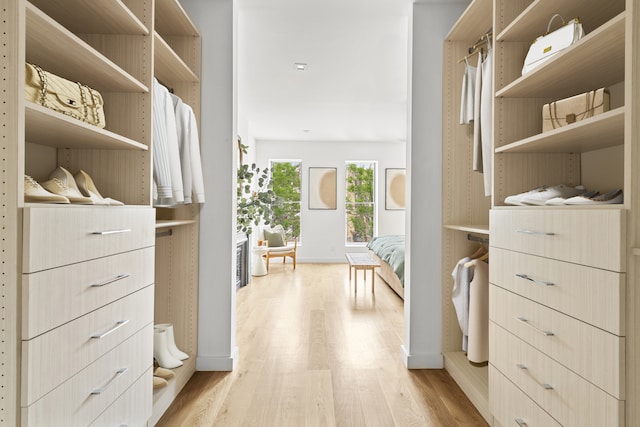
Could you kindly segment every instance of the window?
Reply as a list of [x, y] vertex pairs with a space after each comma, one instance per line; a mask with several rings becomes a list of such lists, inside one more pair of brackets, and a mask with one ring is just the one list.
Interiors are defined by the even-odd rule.
[[301, 186], [301, 176], [302, 164], [300, 160], [272, 160], [270, 163], [273, 188], [275, 194], [278, 201], [276, 205], [273, 209], [275, 224], [281, 224], [285, 230], [287, 238], [300, 237]]
[[345, 203], [346, 225], [346, 244], [364, 244], [370, 241], [374, 234], [375, 228], [375, 214], [376, 210], [375, 197], [376, 192], [375, 187], [376, 163], [369, 161], [364, 161], [360, 162], [346, 162], [346, 169], [345, 180], [346, 188]]

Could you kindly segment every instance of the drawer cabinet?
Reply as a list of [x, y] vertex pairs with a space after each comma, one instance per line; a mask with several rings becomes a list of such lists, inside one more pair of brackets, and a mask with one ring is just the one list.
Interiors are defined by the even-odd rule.
[[626, 272], [626, 212], [620, 209], [573, 209], [533, 208], [531, 209], [493, 209], [490, 214], [490, 224], [491, 246], [589, 266], [619, 272]]
[[497, 248], [491, 248], [490, 278], [493, 284], [617, 335], [624, 335], [625, 309], [625, 274], [594, 268]]
[[[147, 286], [141, 290], [31, 340], [22, 342], [22, 405], [28, 406], [69, 378], [118, 345], [124, 340], [153, 322], [153, 306], [154, 290], [153, 286]], [[139, 353], [133, 352], [128, 356], [138, 359]], [[153, 358], [149, 357], [146, 361], [150, 363]]]
[[[490, 285], [490, 320], [494, 322], [529, 344], [560, 363], [566, 366], [612, 395], [624, 400], [625, 339], [609, 333], [498, 287]], [[505, 347], [493, 347], [499, 353], [507, 351]], [[495, 336], [491, 336], [490, 341], [494, 341]], [[490, 355], [496, 354], [490, 351]]]
[[[70, 427], [77, 426], [87, 426], [93, 421], [146, 372], [152, 368], [153, 326], [151, 323], [75, 375], [31, 405], [22, 409], [22, 423], [23, 427], [60, 426]], [[151, 410], [148, 406], [139, 410]], [[151, 394], [150, 390], [143, 390], [147, 394]]]
[[25, 208], [23, 216], [24, 223], [23, 244], [23, 273], [30, 273], [151, 246], [155, 244], [155, 210], [145, 207], [78, 207], [73, 208], [45, 207]]
[[493, 366], [489, 364], [489, 380], [492, 385], [489, 398], [491, 405], [491, 411], [497, 423], [493, 425], [500, 425], [505, 427], [518, 425], [529, 427], [560, 427], [560, 424], [534, 402]]
[[154, 247], [142, 249], [30, 274], [23, 274], [22, 285], [23, 314], [22, 319], [22, 338], [28, 340], [136, 291], [154, 283]]
[[[501, 327], [492, 322], [490, 324], [491, 344], [491, 364], [508, 378], [563, 426], [624, 426], [624, 402], [616, 399], [559, 363], [550, 358]], [[607, 365], [600, 365], [600, 369], [606, 370]]]

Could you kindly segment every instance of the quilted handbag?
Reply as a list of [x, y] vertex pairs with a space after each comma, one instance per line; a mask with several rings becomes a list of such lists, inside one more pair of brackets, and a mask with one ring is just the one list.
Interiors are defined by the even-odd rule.
[[105, 128], [104, 103], [101, 94], [97, 91], [83, 84], [70, 81], [46, 71], [34, 64], [26, 63], [25, 78], [25, 99], [74, 118], [101, 128]]
[[609, 110], [610, 106], [609, 93], [605, 87], [599, 89], [543, 105], [542, 111], [543, 125], [543, 132], [555, 129], [600, 114]]
[[[559, 14], [555, 14], [549, 21], [546, 34], [538, 37], [531, 45], [525, 58], [522, 74], [526, 74], [550, 59], [558, 53], [574, 44], [582, 38], [585, 34], [581, 23], [577, 17], [566, 23]], [[560, 18], [563, 23], [562, 27], [552, 32], [549, 31], [555, 18]]]

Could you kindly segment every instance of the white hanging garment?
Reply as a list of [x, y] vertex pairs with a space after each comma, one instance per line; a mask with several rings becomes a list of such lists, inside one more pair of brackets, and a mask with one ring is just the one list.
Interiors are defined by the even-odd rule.
[[482, 51], [478, 55], [478, 64], [475, 68], [476, 70], [474, 98], [474, 118], [473, 123], [474, 127], [473, 142], [473, 160], [472, 158], [473, 171], [479, 172], [483, 172], [482, 144], [481, 123], [481, 100], [483, 76], [482, 75]]
[[474, 105], [475, 91], [476, 67], [470, 66], [466, 57], [465, 60], [465, 70], [463, 75], [461, 95], [460, 114], [460, 124], [469, 124], [473, 122], [474, 118]]
[[480, 117], [481, 125], [482, 158], [485, 196], [492, 196], [492, 128], [493, 90], [492, 52], [490, 40], [487, 44], [488, 52], [482, 64], [482, 80]]
[[462, 343], [462, 350], [467, 352], [469, 329], [469, 285], [473, 277], [473, 268], [464, 267], [472, 258], [466, 256], [457, 263], [452, 272], [452, 276], [454, 280], [452, 295], [452, 300], [457, 316], [459, 325], [463, 334]]
[[473, 260], [473, 277], [469, 286], [468, 346], [467, 353], [468, 360], [473, 363], [483, 365], [488, 362], [489, 344], [489, 267], [488, 263], [478, 260]]

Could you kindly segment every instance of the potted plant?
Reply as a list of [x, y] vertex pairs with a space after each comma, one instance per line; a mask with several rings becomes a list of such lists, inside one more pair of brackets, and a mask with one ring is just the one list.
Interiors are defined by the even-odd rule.
[[273, 211], [272, 207], [276, 202], [276, 196], [272, 189], [272, 184], [268, 168], [258, 168], [254, 162], [250, 165], [242, 163], [243, 154], [246, 154], [248, 146], [242, 144], [238, 138], [238, 146], [240, 153], [240, 164], [237, 171], [237, 231], [250, 235], [253, 227], [261, 224], [268, 225], [273, 222]]

